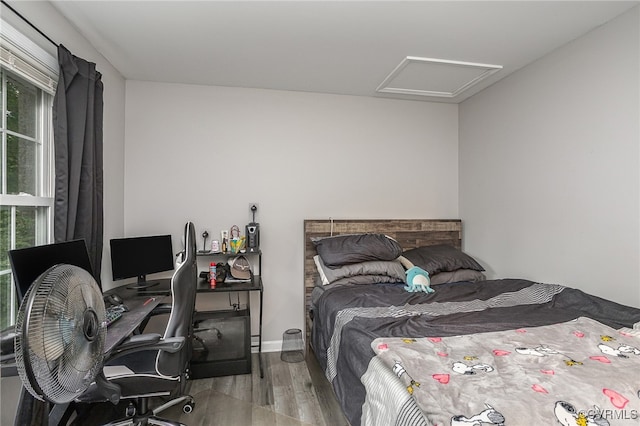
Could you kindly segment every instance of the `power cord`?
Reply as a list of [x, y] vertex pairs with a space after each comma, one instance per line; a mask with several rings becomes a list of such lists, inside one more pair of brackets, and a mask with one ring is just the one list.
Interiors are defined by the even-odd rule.
[[237, 303], [232, 303], [231, 298], [231, 293], [228, 293], [229, 305], [230, 306], [232, 307], [234, 311], [239, 311], [240, 309], [239, 295], [240, 294], [236, 293]]

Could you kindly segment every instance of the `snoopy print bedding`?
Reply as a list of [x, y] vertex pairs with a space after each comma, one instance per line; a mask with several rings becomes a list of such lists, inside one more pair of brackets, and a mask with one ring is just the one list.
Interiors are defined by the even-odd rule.
[[535, 425], [596, 426], [619, 424], [640, 424], [640, 338], [621, 332], [590, 319], [583, 317], [560, 324], [462, 336], [417, 338], [380, 338], [373, 341], [372, 350], [403, 383], [405, 392], [413, 398], [424, 415], [426, 424], [445, 426], [527, 424]]
[[[399, 284], [347, 285], [326, 289], [313, 303], [312, 348], [351, 425], [501, 425], [572, 425], [591, 426], [640, 424], [640, 353], [640, 338], [622, 330], [630, 330], [640, 322], [640, 309], [622, 305], [564, 286], [514, 279], [436, 285], [434, 293], [409, 293]], [[598, 409], [610, 415], [596, 416]], [[531, 416], [526, 421], [516, 415]]]

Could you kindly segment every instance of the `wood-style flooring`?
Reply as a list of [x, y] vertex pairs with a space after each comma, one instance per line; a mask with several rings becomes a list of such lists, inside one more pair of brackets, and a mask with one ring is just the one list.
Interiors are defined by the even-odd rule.
[[[252, 374], [189, 380], [187, 392], [195, 398], [195, 410], [188, 414], [182, 413], [182, 404], [177, 405], [159, 413], [160, 417], [181, 422], [190, 426], [308, 426], [337, 426], [348, 425], [331, 388], [312, 353], [307, 354], [307, 362], [288, 363], [281, 360], [279, 352], [262, 353], [264, 378], [260, 378], [257, 354], [252, 355]], [[112, 408], [108, 408], [110, 413], [101, 412], [102, 422], [119, 417]], [[91, 410], [97, 415], [101, 410]], [[85, 419], [83, 426], [87, 424]]]

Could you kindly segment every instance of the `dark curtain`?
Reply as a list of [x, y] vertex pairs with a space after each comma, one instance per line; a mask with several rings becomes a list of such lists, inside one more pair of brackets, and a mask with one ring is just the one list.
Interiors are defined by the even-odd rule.
[[53, 114], [55, 159], [54, 237], [56, 242], [84, 239], [87, 245], [95, 278], [100, 282], [103, 240], [103, 86], [100, 72], [96, 71], [96, 64], [88, 62], [71, 54], [64, 46], [60, 45], [58, 49], [58, 58], [60, 69], [59, 81], [54, 99]]

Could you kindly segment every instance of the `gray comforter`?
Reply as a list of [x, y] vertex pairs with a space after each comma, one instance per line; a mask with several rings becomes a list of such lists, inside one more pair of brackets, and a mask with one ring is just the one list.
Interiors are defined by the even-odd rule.
[[[375, 357], [376, 339], [383, 337], [396, 337], [404, 339], [434, 338], [521, 329], [563, 323], [582, 317], [593, 319], [611, 328], [631, 327], [640, 321], [640, 310], [601, 299], [567, 287], [511, 279], [471, 283], [438, 285], [434, 294], [407, 293], [401, 285], [383, 284], [333, 287], [326, 289], [313, 305], [314, 318], [312, 338], [313, 349], [345, 412], [352, 425], [371, 422], [380, 409], [373, 410], [375, 399], [367, 398], [367, 392], [374, 395], [377, 387], [386, 399], [393, 388], [391, 384], [386, 385], [383, 376], [398, 377], [396, 369], [381, 357]], [[404, 394], [402, 408], [396, 400], [387, 408], [392, 417], [386, 420], [396, 424], [444, 424], [439, 421], [427, 423], [426, 403], [421, 407], [418, 398], [405, 391], [405, 384], [396, 390], [399, 395]], [[466, 408], [458, 407], [459, 414], [443, 411], [440, 415], [452, 424], [455, 415], [472, 417], [474, 408], [478, 412], [480, 407], [470, 405]], [[496, 410], [494, 421], [505, 415]]]

